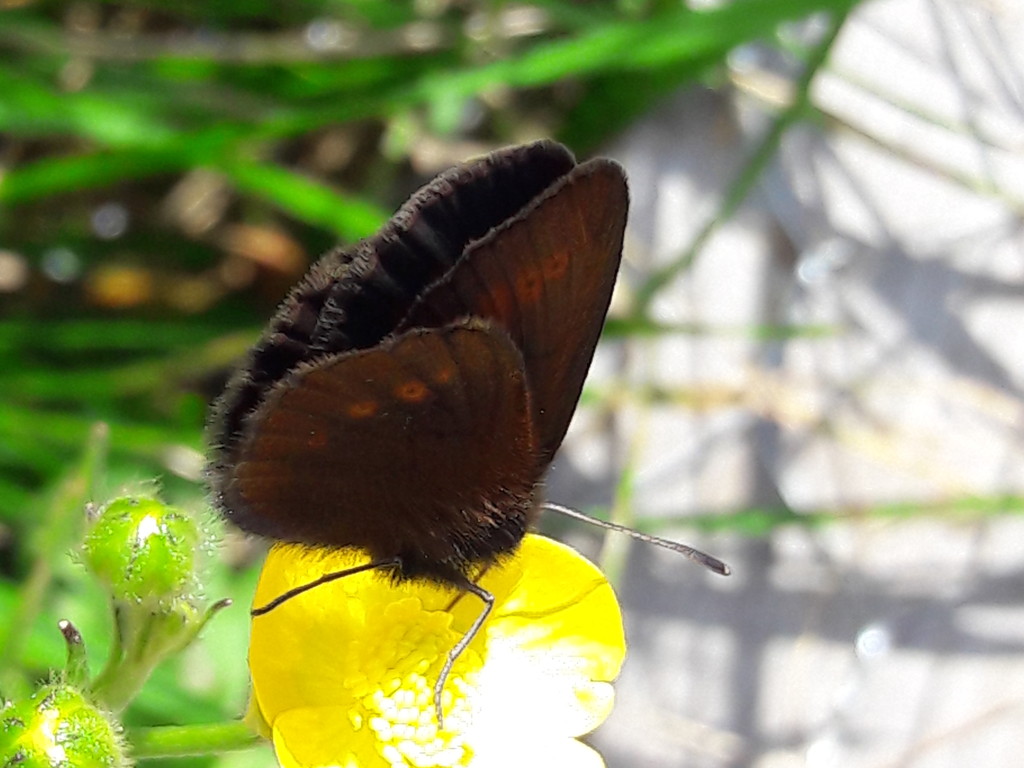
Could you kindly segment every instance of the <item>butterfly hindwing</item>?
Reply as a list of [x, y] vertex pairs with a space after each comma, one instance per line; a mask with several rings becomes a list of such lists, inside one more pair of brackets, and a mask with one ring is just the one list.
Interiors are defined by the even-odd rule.
[[320, 545], [363, 547], [376, 557], [403, 556], [403, 571], [415, 572], [416, 560], [452, 564], [455, 571], [468, 560], [480, 560], [516, 545], [525, 529], [538, 476], [534, 435], [522, 356], [503, 330], [486, 322], [471, 320], [440, 328], [412, 330], [374, 348], [329, 356], [305, 365], [275, 386], [247, 423], [246, 437], [236, 447], [230, 479], [214, 489], [229, 517], [245, 529], [274, 538]]

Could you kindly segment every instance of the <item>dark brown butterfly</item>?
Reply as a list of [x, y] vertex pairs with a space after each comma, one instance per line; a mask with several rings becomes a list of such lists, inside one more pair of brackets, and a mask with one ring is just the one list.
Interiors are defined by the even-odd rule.
[[[211, 430], [214, 452], [208, 473], [215, 503], [225, 517], [247, 531], [277, 540], [321, 547], [358, 547], [371, 554], [370, 568], [390, 568], [397, 578], [425, 578], [475, 593], [489, 606], [449, 657], [452, 662], [485, 619], [492, 597], [473, 582], [474, 575], [517, 547], [539, 510], [541, 481], [568, 428], [601, 332], [620, 261], [628, 199], [625, 175], [618, 164], [601, 158], [578, 164], [562, 145], [545, 141], [504, 150], [445, 172], [413, 196], [377, 234], [352, 248], [328, 253], [292, 291], [215, 407]], [[723, 573], [726, 566], [683, 545], [667, 544]], [[254, 612], [261, 613], [315, 584], [296, 589]], [[352, 573], [327, 574], [318, 583]]]

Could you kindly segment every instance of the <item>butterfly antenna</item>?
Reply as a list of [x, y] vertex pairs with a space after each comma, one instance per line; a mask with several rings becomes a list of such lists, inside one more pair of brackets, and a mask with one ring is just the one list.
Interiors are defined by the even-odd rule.
[[625, 526], [596, 518], [569, 507], [549, 502], [542, 502], [541, 507], [574, 519], [579, 520], [609, 530], [625, 534], [636, 540], [655, 545], [680, 554], [714, 572], [721, 575], [728, 575], [732, 572], [728, 565], [713, 556], [689, 546], [670, 540], [641, 532]]
[[442, 703], [441, 699], [444, 686], [455, 662], [468, 646], [479, 632], [491, 612], [495, 600], [494, 595], [478, 585], [466, 579], [460, 586], [467, 591], [477, 596], [483, 602], [484, 607], [467, 631], [455, 646], [450, 650], [434, 687], [434, 703], [439, 729], [443, 729]]
[[263, 615], [295, 597], [324, 584], [349, 576], [374, 569], [401, 568], [401, 559], [396, 557], [384, 560], [374, 561], [355, 567], [327, 573], [314, 580], [288, 590], [262, 606], [252, 609], [249, 614], [254, 617]]

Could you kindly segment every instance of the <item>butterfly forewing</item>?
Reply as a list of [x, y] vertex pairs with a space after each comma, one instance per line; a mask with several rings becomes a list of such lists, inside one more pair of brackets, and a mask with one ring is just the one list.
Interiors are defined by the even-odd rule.
[[563, 439], [576, 406], [602, 327], [620, 261], [628, 198], [624, 174], [616, 163], [597, 159], [578, 166], [523, 211], [469, 247], [454, 268], [423, 294], [399, 328], [439, 325], [464, 316], [482, 316], [504, 327], [523, 355], [531, 393], [542, 466], [548, 463]]

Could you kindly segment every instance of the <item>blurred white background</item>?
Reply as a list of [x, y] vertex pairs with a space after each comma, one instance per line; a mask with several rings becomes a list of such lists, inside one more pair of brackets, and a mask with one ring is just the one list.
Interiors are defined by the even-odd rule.
[[[775, 526], [767, 537], [700, 533], [685, 525], [666, 530], [729, 561], [735, 575], [717, 578], [668, 553], [625, 542], [606, 543], [612, 564], [628, 549], [621, 587], [631, 648], [614, 716], [592, 739], [612, 768], [691, 766], [923, 768], [1014, 765], [1024, 753], [1024, 452], [1021, 427], [1024, 422], [1024, 6], [1014, 1], [882, 0], [861, 6], [846, 22], [831, 56], [814, 80], [810, 98], [825, 118], [788, 129], [767, 173], [736, 215], [716, 231], [653, 307], [655, 319], [678, 329], [649, 341], [603, 344], [589, 384], [624, 406], [614, 417], [581, 410], [549, 486], [553, 500], [607, 505], [617, 491], [603, 477], [632, 478], [623, 504], [641, 519], [727, 513], [758, 523], [772, 510], [804, 520]], [[643, 274], [677, 261], [710, 219], [776, 114], [790, 102], [800, 71], [757, 47], [734, 55], [730, 89], [683, 92], [607, 151], [627, 168], [633, 197], [619, 304], [626, 307]], [[823, 33], [824, 23], [793, 29], [793, 44], [812, 45]], [[596, 556], [596, 533], [573, 529], [568, 537]]]

